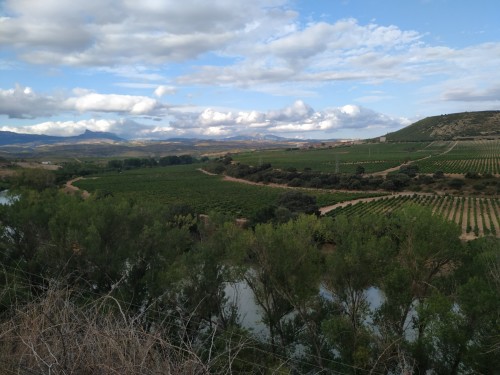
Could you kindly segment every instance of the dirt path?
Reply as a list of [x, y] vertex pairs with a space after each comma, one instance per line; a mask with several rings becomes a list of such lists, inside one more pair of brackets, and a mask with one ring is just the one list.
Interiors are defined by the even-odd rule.
[[74, 182], [85, 179], [82, 177], [78, 177], [71, 180], [67, 181], [63, 189], [65, 191], [64, 192], [73, 194], [79, 191], [81, 191], [82, 196], [85, 200], [86, 199], [90, 196], [89, 192], [85, 190], [81, 190], [77, 187], [73, 185]]
[[458, 143], [458, 141], [455, 142], [455, 143], [442, 153], [435, 156], [437, 156], [444, 155], [448, 153], [454, 149], [452, 148], [455, 148]]
[[[461, 202], [460, 197], [454, 197], [451, 199], [444, 200], [439, 205], [434, 207], [434, 211], [448, 218], [448, 220], [459, 223], [460, 219], [460, 215], [462, 215], [462, 230], [461, 239], [467, 241], [475, 239], [476, 237], [473, 231], [467, 233], [467, 218], [470, 214], [470, 225], [474, 229], [474, 207], [477, 211], [478, 225], [481, 237], [484, 233], [482, 228], [485, 218], [481, 216], [479, 206], [469, 205], [468, 199], [463, 202], [464, 206], [463, 213], [461, 211]], [[350, 200], [318, 208], [322, 216], [333, 210], [362, 202], [371, 202], [387, 198], [391, 199], [400, 197], [417, 195], [423, 197], [431, 197], [442, 194], [442, 192], [433, 193], [409, 192], [397, 192], [387, 195], [375, 197], [361, 198]], [[296, 188], [273, 183], [267, 184], [245, 180], [228, 176], [223, 176], [222, 180], [257, 186], [265, 186], [284, 189], [298, 189], [311, 191], [332, 192], [359, 193], [384, 193], [381, 191], [363, 191], [341, 190], [332, 190], [309, 188]], [[494, 226], [497, 232], [497, 236], [500, 237], [500, 220], [497, 221], [495, 216], [490, 224]], [[206, 171], [200, 168], [199, 172], [212, 176], [218, 175]], [[494, 202], [490, 202], [489, 205], [494, 205]], [[489, 223], [488, 217], [486, 219]]]
[[476, 239], [476, 237], [473, 231], [471, 230], [468, 234], [467, 231], [467, 217], [471, 218], [470, 219], [470, 224], [471, 228], [474, 228], [473, 206], [473, 204], [472, 203], [470, 207], [469, 205], [469, 201], [467, 198], [464, 203], [464, 211], [462, 220], [462, 233], [460, 237], [460, 239], [467, 241], [468, 241]]
[[492, 225], [494, 228], [497, 234], [497, 236], [500, 236], [500, 223], [498, 220], [498, 216], [495, 214], [494, 203], [490, 198], [487, 202], [489, 207], [489, 212], [491, 212], [491, 219]]
[[479, 237], [482, 237], [484, 234], [484, 230], [486, 223], [485, 224], [485, 219], [481, 213], [480, 206], [481, 203], [480, 198], [476, 198], [475, 210], [476, 214], [477, 220], [476, 224], [479, 230]]
[[200, 168], [199, 171], [207, 175], [214, 176], [221, 176], [224, 181], [236, 182], [239, 183], [256, 186], [263, 186], [275, 188], [301, 190], [331, 193], [331, 192], [352, 193], [360, 193], [377, 194], [381, 194], [386, 193], [385, 191], [375, 190], [354, 190], [332, 189], [306, 188], [307, 187], [293, 187], [281, 184], [273, 183], [266, 183], [249, 181], [241, 178], [237, 178], [225, 175], [219, 175], [212, 173], [206, 171]]
[[[372, 190], [368, 191], [348, 190], [326, 189], [304, 188], [299, 188], [273, 183], [266, 184], [259, 182], [254, 182], [243, 179], [227, 176], [223, 176], [223, 180], [257, 186], [264, 186], [285, 189], [297, 189], [310, 191], [327, 192], [356, 193], [370, 193], [377, 194], [384, 193], [384, 191], [376, 191]], [[437, 194], [431, 193], [400, 192], [396, 192], [391, 195], [385, 195], [377, 197], [361, 198], [350, 200], [331, 205], [318, 208], [322, 216], [323, 215], [337, 208], [346, 206], [350, 204], [355, 204], [359, 202], [369, 202], [378, 200], [384, 198], [394, 198], [404, 196], [411, 196], [415, 195], [424, 196], [433, 196]], [[206, 171], [200, 168], [199, 171], [210, 176], [214, 176], [218, 175]]]

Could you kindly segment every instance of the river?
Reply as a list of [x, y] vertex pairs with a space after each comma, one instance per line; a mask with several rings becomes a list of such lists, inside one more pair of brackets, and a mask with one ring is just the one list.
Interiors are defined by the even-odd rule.
[[12, 199], [12, 198], [8, 196], [8, 190], [3, 190], [5, 191], [0, 191], [0, 204], [3, 205], [10, 204]]

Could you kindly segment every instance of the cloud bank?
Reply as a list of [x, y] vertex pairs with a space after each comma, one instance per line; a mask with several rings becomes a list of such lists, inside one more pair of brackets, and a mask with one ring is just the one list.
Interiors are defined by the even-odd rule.
[[[410, 123], [405, 117], [419, 117], [421, 113], [403, 115], [398, 105], [402, 96], [416, 103], [421, 111], [450, 112], [450, 110], [497, 109], [500, 106], [500, 41], [485, 42], [460, 48], [429, 40], [427, 33], [405, 29], [393, 24], [363, 23], [355, 18], [306, 17], [294, 9], [295, 3], [288, 0], [5, 0], [0, 2], [0, 72], [22, 72], [30, 66], [80, 77], [80, 83], [58, 89], [45, 89], [32, 82], [0, 87], [0, 116], [18, 124], [3, 127], [23, 128], [25, 131], [43, 131], [62, 134], [81, 130], [84, 125], [95, 131], [101, 127], [129, 136], [148, 137], [181, 136], [221, 137], [252, 132], [331, 137], [347, 129], [361, 136], [364, 131], [379, 129], [381, 133]], [[249, 106], [244, 94], [262, 95], [266, 103]], [[73, 88], [81, 84], [82, 75], [92, 88]], [[329, 102], [330, 89], [337, 96]], [[271, 99], [285, 97], [276, 104]], [[107, 78], [107, 86], [100, 79]]]

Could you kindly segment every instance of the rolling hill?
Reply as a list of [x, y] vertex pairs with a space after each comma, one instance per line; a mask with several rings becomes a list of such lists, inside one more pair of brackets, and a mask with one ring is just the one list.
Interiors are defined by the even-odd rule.
[[477, 138], [500, 137], [500, 111], [482, 111], [480, 112], [467, 112], [450, 114], [428, 117], [412, 124], [396, 132], [388, 133], [386, 137], [387, 141], [420, 141], [449, 140], [465, 138]]

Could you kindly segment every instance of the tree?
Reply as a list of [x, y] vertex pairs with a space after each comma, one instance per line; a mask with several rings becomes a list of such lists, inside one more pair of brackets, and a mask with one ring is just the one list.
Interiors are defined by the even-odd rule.
[[278, 207], [283, 207], [289, 210], [293, 214], [305, 213], [306, 214], [314, 214], [318, 215], [319, 213], [318, 207], [316, 203], [316, 198], [303, 193], [298, 191], [287, 191], [279, 197], [277, 204], [278, 204]]
[[378, 284], [380, 278], [384, 271], [385, 255], [392, 250], [390, 240], [385, 234], [386, 222], [384, 218], [378, 218], [368, 215], [362, 218], [356, 217], [348, 219], [344, 216], [336, 217], [332, 230], [332, 235], [336, 250], [328, 254], [323, 285], [332, 296], [330, 301], [336, 313], [323, 321], [323, 331], [330, 344], [338, 353], [339, 360], [352, 366], [369, 369], [371, 360], [375, 356], [374, 333], [372, 328], [365, 323], [372, 319], [372, 309], [367, 298], [367, 291]]
[[419, 371], [425, 372], [429, 365], [429, 358], [428, 337], [426, 333], [430, 323], [429, 319], [425, 319], [425, 314], [418, 314], [418, 309], [425, 307], [429, 299], [435, 291], [446, 290], [449, 286], [449, 270], [459, 265], [463, 252], [463, 247], [459, 239], [460, 229], [453, 223], [445, 221], [425, 208], [408, 206], [403, 210], [394, 214], [389, 220], [388, 225], [389, 234], [394, 245], [394, 252], [390, 257], [389, 263], [380, 282], [380, 288], [384, 291], [385, 299], [376, 316], [376, 321], [387, 343], [397, 340], [411, 352]]
[[56, 176], [53, 171], [43, 169], [39, 168], [25, 168], [17, 173], [13, 180], [13, 185], [16, 187], [22, 187], [39, 191], [49, 188], [55, 187]]
[[[244, 272], [244, 278], [254, 293], [256, 302], [263, 310], [263, 320], [269, 328], [272, 348], [281, 347], [283, 353], [293, 341], [297, 339], [298, 325], [307, 331], [314, 344], [314, 351], [320, 358], [322, 342], [317, 334], [319, 330], [315, 322], [311, 321], [309, 317], [309, 310], [318, 296], [318, 292], [321, 269], [320, 254], [314, 240], [314, 234], [320, 232], [320, 221], [314, 217], [301, 215], [296, 220], [274, 226], [270, 224], [256, 225], [254, 238], [248, 248], [249, 269]], [[299, 320], [294, 322], [291, 315], [294, 310], [298, 314]]]

